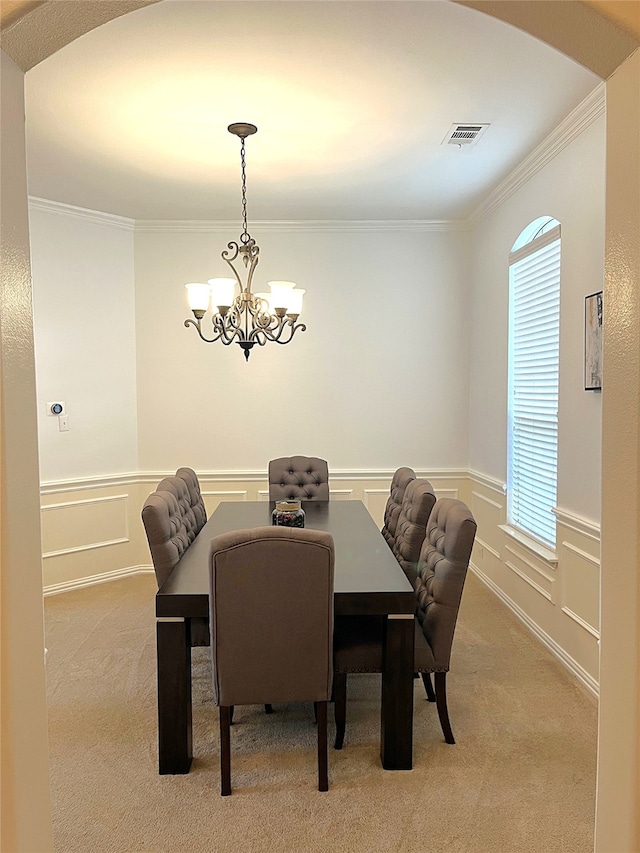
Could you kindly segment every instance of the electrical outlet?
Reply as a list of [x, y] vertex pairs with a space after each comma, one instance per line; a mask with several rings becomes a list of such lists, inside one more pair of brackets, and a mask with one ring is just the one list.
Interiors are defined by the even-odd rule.
[[59, 418], [59, 432], [68, 431], [70, 429], [68, 416], [62, 414]]
[[66, 408], [64, 402], [59, 401], [57, 402], [46, 402], [46, 412], [48, 416], [60, 416], [66, 414]]

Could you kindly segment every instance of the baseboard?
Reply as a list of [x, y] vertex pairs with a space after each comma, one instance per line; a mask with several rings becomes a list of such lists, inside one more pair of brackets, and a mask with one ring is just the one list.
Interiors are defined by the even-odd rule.
[[469, 568], [483, 584], [489, 588], [494, 595], [508, 607], [511, 611], [531, 632], [585, 687], [589, 692], [597, 698], [599, 697], [599, 683], [582, 667], [554, 640], [494, 583], [488, 576], [471, 562]]
[[123, 578], [140, 574], [154, 573], [153, 566], [141, 565], [111, 571], [96, 575], [84, 577], [67, 582], [45, 586], [43, 589], [43, 596], [47, 596], [59, 594], [86, 587], [104, 583]]

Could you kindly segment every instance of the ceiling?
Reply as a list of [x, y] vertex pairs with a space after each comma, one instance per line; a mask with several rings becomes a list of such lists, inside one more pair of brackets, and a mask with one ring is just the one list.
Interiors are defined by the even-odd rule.
[[[240, 214], [239, 141], [225, 130], [231, 121], [252, 121], [260, 130], [246, 141], [249, 220], [443, 220], [468, 218], [486, 196], [601, 82], [597, 76], [559, 52], [499, 20], [444, 0], [350, 0], [316, 2], [165, 0], [113, 20], [79, 38], [35, 66], [26, 75], [29, 193], [34, 196], [138, 219], [238, 219]], [[453, 123], [490, 123], [476, 145], [459, 147], [441, 144]]]

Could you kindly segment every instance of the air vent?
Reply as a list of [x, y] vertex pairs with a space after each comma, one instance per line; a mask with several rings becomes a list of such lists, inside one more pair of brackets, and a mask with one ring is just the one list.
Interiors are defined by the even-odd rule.
[[470, 124], [455, 124], [451, 127], [442, 144], [450, 144], [458, 146], [475, 144], [485, 131], [489, 124], [468, 123]]

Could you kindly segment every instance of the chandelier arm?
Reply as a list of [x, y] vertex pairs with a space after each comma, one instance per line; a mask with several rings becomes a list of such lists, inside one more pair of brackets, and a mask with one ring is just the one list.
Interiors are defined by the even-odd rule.
[[[295, 323], [295, 321], [288, 318], [280, 318], [277, 330], [265, 327], [261, 328], [254, 328], [250, 335], [249, 340], [257, 340], [259, 335], [263, 335], [267, 341], [282, 344], [289, 343], [297, 330], [306, 331], [306, 325], [302, 323]], [[282, 338], [286, 328], [290, 332], [283, 340]]]
[[[200, 320], [188, 319], [184, 321], [184, 327], [194, 326], [199, 336], [204, 342], [211, 343], [220, 340], [222, 336], [219, 332], [211, 338], [207, 338], [202, 332]], [[224, 339], [222, 343], [225, 343]]]
[[229, 344], [238, 339], [242, 341], [246, 340], [246, 336], [241, 328], [242, 316], [242, 309], [240, 303], [240, 298], [238, 295], [235, 299], [230, 311], [224, 316], [218, 313], [213, 316], [212, 322], [223, 342]]

